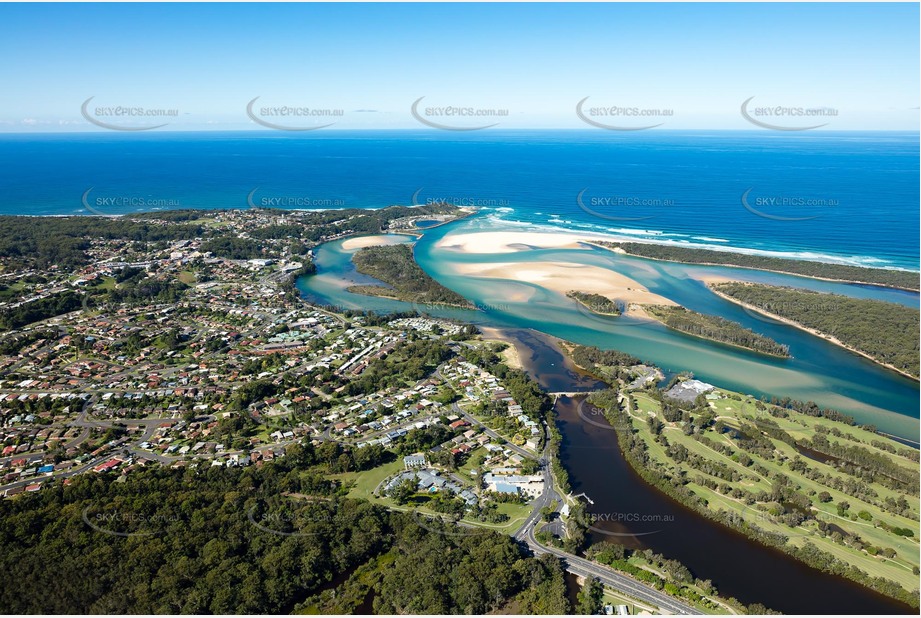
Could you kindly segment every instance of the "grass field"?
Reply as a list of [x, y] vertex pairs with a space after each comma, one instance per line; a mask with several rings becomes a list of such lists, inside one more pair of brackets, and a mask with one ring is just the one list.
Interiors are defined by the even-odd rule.
[[[917, 496], [906, 496], [911, 506], [911, 517], [901, 516], [888, 511], [879, 505], [886, 497], [896, 499], [904, 494], [876, 482], [869, 485], [877, 495], [863, 500], [808, 477], [817, 473], [846, 480], [849, 475], [832, 464], [805, 457], [793, 446], [778, 439], [772, 439], [774, 450], [770, 457], [744, 450], [726, 433], [718, 433], [712, 425], [700, 434], [712, 441], [732, 449], [730, 454], [722, 453], [684, 432], [682, 422], [667, 422], [661, 412], [660, 403], [645, 393], [636, 392], [634, 396], [635, 408], [630, 411], [632, 424], [646, 444], [648, 455], [673, 477], [683, 473], [690, 481], [686, 486], [707, 501], [710, 511], [733, 511], [760, 528], [785, 535], [791, 545], [800, 546], [808, 542], [871, 575], [893, 580], [909, 590], [918, 589], [918, 576], [912, 571], [919, 566], [919, 529]], [[918, 464], [903, 456], [873, 446], [870, 442], [891, 443], [888, 439], [869, 431], [830, 420], [790, 412], [789, 418], [779, 418], [757, 409], [754, 401], [743, 397], [737, 401], [729, 391], [717, 391], [722, 397], [710, 403], [710, 407], [727, 428], [739, 429], [745, 422], [750, 427], [770, 419], [796, 439], [813, 438], [819, 425], [840, 432], [839, 438], [825, 432], [830, 441], [841, 441], [873, 451], [908, 469], [917, 469]], [[701, 475], [722, 485], [728, 482], [694, 467], [687, 461], [676, 462], [654, 438], [645, 419], [653, 412], [664, 425], [662, 433], [671, 445], [681, 444], [692, 455], [697, 455], [709, 462], [718, 462], [739, 474], [740, 478], [728, 485], [756, 494], [762, 490], [770, 494], [776, 477], [781, 474], [789, 478], [797, 493], [809, 497], [811, 516], [795, 528], [786, 524], [775, 515], [777, 503], [746, 504], [744, 500], [720, 493], [694, 481]], [[889, 548], [896, 551], [894, 558], [875, 555], [858, 546], [837, 542], [831, 535], [820, 532], [819, 521], [832, 526], [843, 535], [859, 536], [865, 547]], [[881, 524], [913, 530], [913, 537], [899, 536], [883, 528]], [[806, 469], [799, 471], [790, 468], [795, 458], [806, 463]], [[817, 495], [826, 491], [831, 497], [831, 502], [820, 502]], [[752, 459], [752, 464], [744, 465], [738, 456], [743, 453]], [[841, 515], [838, 511], [838, 505], [845, 501], [851, 506]], [[758, 473], [758, 465], [767, 471]]]
[[498, 512], [508, 515], [510, 519], [503, 524], [497, 525], [490, 525], [491, 528], [504, 532], [512, 531], [518, 528], [528, 516], [531, 512], [532, 508], [530, 504], [518, 505], [520, 504], [502, 503], [497, 506]]
[[481, 457], [488, 455], [488, 451], [482, 447], [478, 447], [468, 453], [466, 461], [458, 468], [458, 475], [465, 479], [471, 479], [475, 478], [469, 473], [473, 470], [477, 470], [479, 472], [483, 472], [477, 464]]
[[330, 478], [341, 481], [344, 483], [354, 482], [354, 486], [349, 490], [348, 497], [357, 498], [380, 502], [374, 499], [373, 492], [380, 483], [388, 477], [398, 472], [403, 469], [403, 462], [398, 458], [397, 460], [365, 471], [357, 472], [350, 472], [331, 475]]
[[[342, 473], [331, 475], [330, 478], [346, 483], [355, 483], [347, 494], [349, 498], [364, 499], [374, 503], [382, 505], [393, 510], [406, 511], [415, 510], [426, 515], [442, 517], [442, 515], [430, 509], [426, 508], [424, 498], [415, 504], [399, 505], [388, 497], [382, 496], [375, 496], [373, 492], [384, 480], [403, 469], [403, 461], [399, 460], [382, 465], [367, 471]], [[512, 532], [518, 528], [531, 512], [532, 508], [529, 504], [501, 503], [497, 505], [497, 512], [508, 515], [509, 520], [502, 523], [485, 523], [464, 517], [461, 521], [480, 528], [484, 528], [504, 533]], [[459, 470], [459, 475], [468, 478], [462, 474]]]

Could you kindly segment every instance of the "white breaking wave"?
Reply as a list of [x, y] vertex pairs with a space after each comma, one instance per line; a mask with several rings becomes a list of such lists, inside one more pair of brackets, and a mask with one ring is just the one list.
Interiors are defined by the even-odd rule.
[[[728, 239], [692, 236], [685, 234], [646, 229], [612, 228], [601, 225], [566, 221], [559, 219], [548, 220], [547, 224], [504, 219], [499, 214], [492, 214], [478, 220], [485, 222], [482, 227], [500, 232], [503, 227], [510, 229], [527, 228], [537, 232], [552, 233], [556, 232], [569, 233], [576, 231], [586, 231], [599, 240], [605, 240], [625, 242], [638, 242], [662, 245], [678, 245], [684, 247], [715, 250], [742, 254], [868, 267], [882, 268], [912, 272], [917, 272], [911, 269], [892, 265], [888, 260], [870, 256], [850, 255], [846, 256], [808, 251], [794, 251], [772, 250], [733, 246]], [[475, 223], [478, 219], [470, 219], [467, 224], [473, 227], [481, 227]], [[565, 227], [555, 224], [567, 224]]]

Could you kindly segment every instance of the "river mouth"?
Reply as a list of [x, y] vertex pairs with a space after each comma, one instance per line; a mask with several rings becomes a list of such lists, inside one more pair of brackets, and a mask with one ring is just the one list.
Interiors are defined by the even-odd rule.
[[[586, 493], [595, 503], [589, 511], [596, 516], [591, 532], [593, 541], [615, 541], [634, 549], [648, 549], [684, 563], [698, 579], [710, 579], [722, 594], [747, 604], [760, 603], [780, 612], [798, 614], [917, 614], [911, 608], [846, 580], [813, 569], [776, 550], [765, 547], [678, 504], [638, 477], [622, 457], [616, 441], [616, 432], [594, 414], [590, 424], [579, 414], [579, 399], [564, 395], [557, 399], [558, 425], [562, 434], [561, 463], [567, 468], [574, 494]], [[569, 341], [620, 349], [616, 340], [582, 325], [567, 324], [548, 297], [541, 296], [538, 304], [528, 307], [524, 318], [499, 306], [478, 302], [478, 311], [457, 310], [442, 316], [500, 328], [502, 337], [517, 348], [524, 369], [549, 393], [579, 393], [605, 388], [605, 384], [575, 368], [560, 350], [552, 334]], [[424, 237], [415, 247], [418, 262], [434, 279], [469, 298], [479, 300], [468, 288], [454, 287], [455, 279], [443, 277], [422, 245], [433, 242]], [[302, 291], [319, 293], [332, 304], [343, 306], [348, 296], [335, 286], [322, 290], [304, 278], [298, 283]], [[381, 312], [414, 310], [411, 304], [364, 297], [360, 306]], [[918, 420], [887, 411], [888, 418], [898, 420], [899, 433], [913, 434]], [[917, 411], [917, 384], [886, 404], [892, 411], [911, 398]], [[645, 346], [661, 345], [661, 329], [645, 330], [636, 337]], [[733, 381], [708, 376], [704, 371], [698, 376], [730, 388], [736, 387]], [[818, 373], [808, 373], [810, 381], [825, 379]], [[752, 393], [748, 385], [734, 389]], [[746, 383], [752, 383], [752, 374], [747, 374]]]
[[[420, 267], [437, 282], [468, 299], [477, 309], [419, 306], [413, 303], [348, 293], [356, 278], [351, 259], [353, 252], [343, 249], [343, 239], [326, 243], [316, 249], [317, 275], [300, 277], [297, 286], [308, 301], [347, 309], [372, 310], [379, 313], [420, 312], [496, 328], [537, 331], [571, 342], [629, 353], [662, 369], [667, 375], [690, 370], [701, 380], [751, 395], [811, 401], [853, 416], [860, 423], [871, 423], [884, 432], [914, 441], [918, 436], [919, 383], [879, 367], [870, 361], [802, 331], [764, 319], [712, 294], [702, 280], [714, 276], [777, 285], [790, 285], [893, 302], [917, 303], [917, 295], [879, 288], [870, 289], [761, 271], [671, 263], [621, 255], [594, 247], [512, 248], [504, 253], [470, 253], [451, 248], [468, 235], [496, 228], [488, 216], [475, 216], [423, 230], [421, 238], [402, 240], [414, 242], [413, 254]], [[627, 276], [645, 288], [693, 310], [731, 320], [789, 346], [793, 358], [780, 359], [689, 336], [635, 316], [608, 317], [581, 310], [577, 302], [538, 283], [465, 274], [470, 266], [492, 266], [510, 262], [518, 264], [536, 262], [586, 266], [610, 271], [611, 277]], [[573, 278], [572, 287], [579, 287], [579, 279]], [[547, 388], [553, 392], [569, 388]]]

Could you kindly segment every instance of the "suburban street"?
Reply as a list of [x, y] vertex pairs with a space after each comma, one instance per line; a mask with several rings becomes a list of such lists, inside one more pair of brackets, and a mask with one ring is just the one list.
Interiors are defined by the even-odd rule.
[[22, 487], [38, 483], [43, 483], [51, 479], [66, 479], [83, 473], [87, 471], [110, 458], [110, 456], [104, 456], [92, 459], [81, 465], [73, 468], [65, 472], [58, 472], [53, 475], [43, 476], [38, 476], [23, 480], [14, 482], [0, 487], [0, 491], [4, 491], [15, 488]]
[[462, 416], [469, 423], [474, 424], [482, 428], [484, 433], [495, 440], [504, 442], [503, 447], [507, 448], [524, 457], [531, 459], [535, 457], [534, 453], [517, 446], [508, 441], [497, 433], [468, 413], [461, 408], [457, 403], [453, 403], [452, 408], [455, 414]]

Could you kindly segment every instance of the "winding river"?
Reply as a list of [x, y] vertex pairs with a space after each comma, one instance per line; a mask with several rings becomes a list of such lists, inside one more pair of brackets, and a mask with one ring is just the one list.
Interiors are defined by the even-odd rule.
[[[841, 284], [742, 269], [682, 265], [629, 257], [598, 249], [533, 249], [498, 255], [470, 255], [438, 248], [435, 243], [446, 235], [481, 229], [482, 222], [474, 218], [428, 229], [421, 239], [394, 236], [390, 242], [415, 242], [416, 260], [432, 277], [476, 303], [476, 311], [426, 306], [349, 293], [347, 286], [374, 281], [355, 271], [341, 240], [325, 244], [316, 250], [317, 275], [300, 279], [297, 285], [307, 300], [339, 307], [387, 312], [423, 310], [431, 314], [499, 328], [514, 341], [525, 368], [550, 392], [578, 392], [600, 388], [602, 384], [575, 371], [544, 333], [570, 341], [626, 351], [670, 371], [691, 370], [698, 378], [754, 395], [788, 396], [834, 407], [910, 442], [918, 439], [919, 384], [806, 333], [749, 312], [708, 292], [700, 277], [717, 276], [814, 289], [917, 306], [919, 295], [869, 286]], [[596, 420], [589, 424], [579, 412], [579, 400], [562, 396], [557, 403], [558, 422], [564, 438], [560, 458], [570, 473], [574, 494], [585, 492], [594, 502], [590, 511], [604, 516], [593, 539], [599, 541], [616, 537], [618, 542], [639, 549], [647, 548], [682, 562], [699, 578], [712, 580], [723, 594], [749, 604], [757, 602], [786, 613], [848, 614], [913, 613], [910, 608], [847, 581], [812, 569], [778, 551], [766, 548], [681, 506], [640, 479], [619, 454], [615, 432]], [[587, 313], [570, 299], [531, 283], [465, 277], [454, 272], [453, 265], [467, 261], [504, 262], [517, 260], [543, 260], [591, 264], [623, 273], [651, 290], [690, 308], [731, 319], [789, 345], [793, 359], [777, 359], [679, 334], [660, 325], [624, 316], [606, 318]], [[520, 287], [527, 288], [526, 302], [509, 300]]]
[[[759, 602], [772, 609], [788, 614], [915, 614], [911, 608], [846, 580], [813, 569], [780, 552], [761, 545], [690, 510], [653, 488], [636, 475], [620, 454], [616, 441], [617, 433], [600, 417], [580, 410], [581, 398], [560, 397], [556, 404], [557, 422], [563, 436], [560, 458], [569, 473], [573, 495], [585, 494], [592, 502], [587, 508], [596, 521], [591, 539], [596, 542], [613, 541], [634, 549], [648, 549], [680, 561], [698, 578], [712, 580], [722, 595], [735, 598], [747, 604]], [[532, 332], [504, 331], [515, 343], [526, 369], [549, 392], [575, 392], [600, 388], [604, 385], [574, 370], [550, 339]]]
[[[586, 245], [579, 249], [534, 249], [502, 254], [467, 254], [435, 246], [445, 236], [493, 229], [488, 218], [478, 216], [430, 229], [415, 242], [415, 255], [420, 266], [441, 283], [476, 303], [477, 311], [432, 307], [415, 307], [410, 303], [352, 294], [345, 288], [370, 279], [355, 272], [350, 261], [353, 252], [342, 249], [343, 240], [319, 246], [316, 257], [318, 275], [302, 278], [297, 285], [308, 300], [341, 307], [389, 312], [422, 310], [433, 315], [458, 318], [479, 325], [513, 328], [531, 328], [569, 341], [625, 351], [671, 372], [692, 371], [699, 379], [756, 396], [788, 397], [817, 403], [852, 415], [861, 423], [873, 423], [881, 430], [917, 444], [919, 433], [919, 383], [817, 337], [742, 308], [709, 292], [701, 278], [719, 277], [797, 287], [918, 306], [919, 294], [871, 286], [844, 284], [738, 268], [676, 264], [621, 255]], [[780, 359], [685, 335], [655, 323], [627, 316], [605, 317], [586, 312], [580, 305], [562, 295], [529, 282], [489, 279], [457, 274], [456, 266], [463, 263], [529, 261], [535, 260], [587, 264], [622, 273], [656, 293], [694, 310], [730, 319], [789, 346], [792, 359]], [[396, 235], [392, 242], [411, 242], [413, 237]]]

